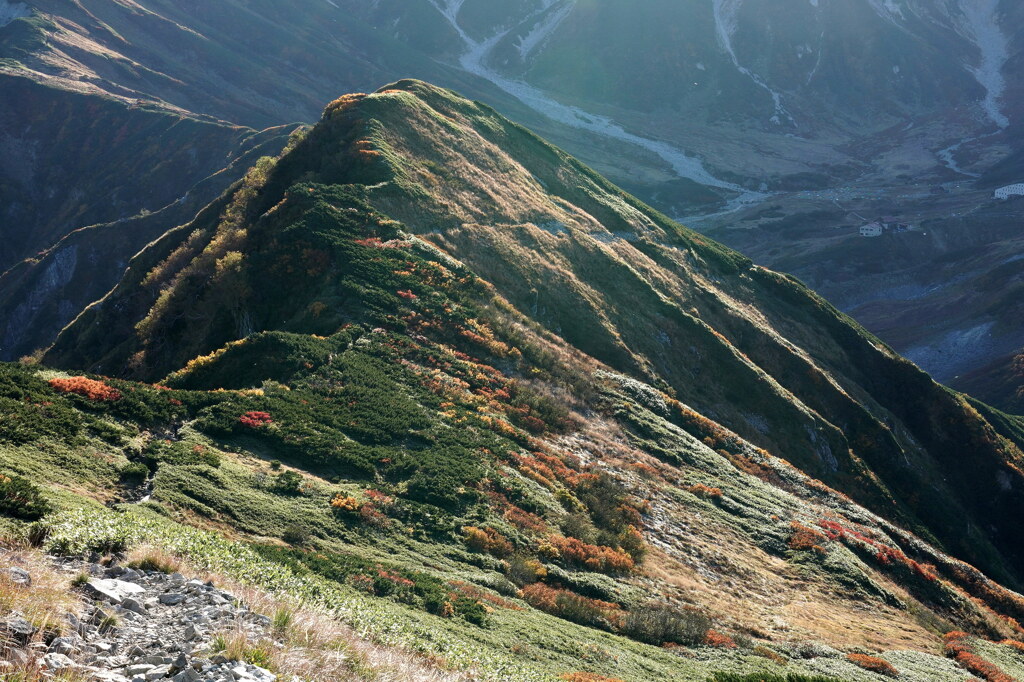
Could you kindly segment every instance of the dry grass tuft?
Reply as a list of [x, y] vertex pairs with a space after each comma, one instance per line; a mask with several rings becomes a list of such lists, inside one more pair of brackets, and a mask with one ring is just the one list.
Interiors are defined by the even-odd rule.
[[[41, 629], [62, 630], [67, 623], [66, 617], [68, 613], [79, 613], [80, 599], [70, 591], [71, 581], [67, 575], [56, 570], [43, 554], [35, 550], [18, 548], [6, 550], [0, 547], [0, 615], [6, 616], [17, 613], [34, 626]], [[30, 574], [32, 582], [30, 588], [15, 583], [8, 571], [10, 567], [22, 568]]]
[[128, 567], [143, 571], [157, 571], [168, 574], [181, 572], [182, 563], [179, 558], [158, 547], [150, 545], [140, 545], [129, 552], [126, 563]]

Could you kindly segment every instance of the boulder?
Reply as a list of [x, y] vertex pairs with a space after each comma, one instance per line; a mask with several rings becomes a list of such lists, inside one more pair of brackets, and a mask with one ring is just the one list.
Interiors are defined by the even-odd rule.
[[0, 623], [0, 640], [12, 642], [17, 646], [22, 646], [27, 645], [36, 631], [36, 628], [23, 618], [16, 618]]
[[28, 571], [20, 567], [10, 566], [5, 570], [12, 583], [20, 586], [27, 587], [31, 586], [32, 581], [31, 576]]
[[126, 610], [141, 615], [148, 615], [145, 606], [134, 598], [128, 597], [121, 603], [121, 607]]
[[79, 651], [81, 642], [77, 638], [71, 637], [56, 637], [50, 644], [47, 652], [67, 655]]
[[126, 598], [143, 593], [147, 590], [143, 586], [133, 583], [116, 579], [94, 579], [84, 585], [84, 589], [87, 595], [94, 599], [116, 605], [120, 605]]
[[163, 666], [154, 667], [143, 675], [148, 682], [153, 682], [164, 678], [168, 676], [170, 672], [170, 665], [161, 665]]
[[74, 661], [64, 654], [54, 653], [49, 653], [42, 657], [42, 666], [49, 670], [62, 670], [62, 669], [75, 667]]

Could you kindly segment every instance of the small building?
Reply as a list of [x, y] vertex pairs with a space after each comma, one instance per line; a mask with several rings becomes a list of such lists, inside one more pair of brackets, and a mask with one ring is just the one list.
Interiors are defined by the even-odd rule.
[[994, 198], [1002, 200], [1005, 200], [1012, 196], [1020, 196], [1024, 195], [1024, 183], [1016, 183], [999, 188], [994, 191]]
[[859, 232], [860, 236], [865, 237], [877, 237], [882, 235], [884, 230], [882, 224], [878, 222], [873, 222], [860, 227]]

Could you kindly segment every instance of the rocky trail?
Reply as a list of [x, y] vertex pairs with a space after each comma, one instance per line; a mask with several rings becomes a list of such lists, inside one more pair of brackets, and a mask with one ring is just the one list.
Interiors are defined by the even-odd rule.
[[[271, 619], [248, 610], [235, 596], [205, 582], [174, 573], [138, 570], [117, 565], [111, 566], [67, 560], [56, 567], [74, 581], [83, 604], [77, 612], [69, 611], [60, 626], [37, 627], [15, 612], [0, 623], [4, 654], [0, 658], [0, 678], [4, 677], [3, 670], [35, 670], [42, 676], [116, 682], [152, 682], [165, 679], [182, 682], [274, 682], [278, 676], [245, 660], [233, 660], [224, 649], [230, 638], [243, 636], [248, 640], [272, 641]], [[16, 565], [8, 565], [2, 573], [16, 588], [31, 589], [32, 574]]]

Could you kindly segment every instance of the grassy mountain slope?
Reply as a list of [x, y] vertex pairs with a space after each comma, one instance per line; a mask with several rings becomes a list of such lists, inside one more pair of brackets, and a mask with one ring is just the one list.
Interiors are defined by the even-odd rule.
[[[1014, 676], [1023, 672], [1008, 638], [1021, 638], [1024, 598], [1000, 585], [1019, 583], [1020, 429], [1016, 422], [943, 389], [801, 286], [674, 224], [493, 110], [419, 81], [402, 81], [371, 95], [346, 96], [329, 105], [320, 124], [279, 160], [261, 160], [231, 192], [133, 258], [120, 284], [65, 329], [42, 363], [140, 380], [74, 377], [32, 367], [3, 367], [0, 464], [8, 471], [52, 484], [51, 496], [65, 508], [110, 501], [120, 512], [59, 513], [48, 521], [54, 551], [157, 540], [253, 579], [295, 588], [381, 641], [399, 641], [494, 679], [535, 679], [583, 671], [620, 679], [703, 679], [714, 671], [819, 673], [843, 680], [878, 680], [887, 663], [909, 680], [964, 680], [970, 664], [943, 659], [940, 635], [955, 627], [980, 636], [975, 653]], [[189, 529], [192, 525], [228, 535], [232, 543]]]
[[[514, 425], [531, 388], [477, 361], [462, 360], [453, 348], [353, 326], [326, 339], [285, 333], [261, 334], [194, 365], [171, 380], [177, 386], [246, 382], [269, 373], [288, 382], [265, 381], [261, 390], [208, 391], [154, 386], [8, 365], [0, 367], [0, 468], [49, 485], [44, 497], [59, 510], [43, 518], [44, 544], [53, 553], [107, 552], [139, 544], [155, 545], [215, 571], [327, 609], [378, 642], [411, 647], [455, 669], [474, 668], [485, 679], [548, 680], [559, 674], [585, 671], [627, 680], [702, 680], [714, 671], [812, 673], [861, 682], [886, 679], [861, 669], [846, 653], [879, 654], [909, 680], [964, 680], [965, 670], [940, 656], [940, 634], [955, 624], [995, 640], [1013, 634], [1010, 625], [962, 591], [967, 585], [1004, 611], [1016, 597], [786, 465], [688, 412], [650, 386], [605, 371], [594, 374], [595, 411], [567, 427], [556, 422], [535, 436]], [[1012, 645], [985, 643], [984, 657], [1012, 675], [1023, 671]], [[610, 523], [623, 514], [643, 528], [643, 544], [609, 540]], [[627, 569], [623, 550], [568, 541], [576, 538], [627, 545], [639, 562]], [[39, 511], [5, 496], [4, 514]], [[551, 549], [583, 546], [596, 564], [579, 563], [581, 554]], [[672, 617], [665, 626], [643, 617], [653, 608]], [[463, 382], [492, 380], [491, 388], [463, 389]], [[719, 438], [717, 452], [698, 438]], [[707, 627], [729, 638], [704, 638]], [[498, 395], [515, 387], [513, 401]]]
[[[1021, 576], [1020, 529], [1013, 520], [1021, 504], [1020, 447], [999, 435], [958, 396], [942, 388], [794, 281], [763, 269], [665, 219], [565, 155], [486, 108], [410, 80], [368, 97], [345, 97], [328, 108], [323, 123], [275, 166], [256, 169], [227, 205], [212, 206], [190, 226], [170, 235], [134, 261], [120, 286], [67, 330], [45, 359], [48, 363], [156, 380], [229, 342], [262, 329], [324, 334], [367, 313], [364, 287], [337, 276], [364, 259], [330, 237], [337, 211], [372, 210], [382, 221], [399, 220], [381, 239], [400, 239], [405, 232], [443, 249], [474, 273], [486, 273], [489, 285], [519, 313], [608, 367], [659, 387], [742, 436], [1015, 585]], [[373, 308], [379, 324], [390, 324], [404, 275], [395, 275]]]
[[[253, 151], [277, 154], [287, 139], [282, 124], [316, 120], [327, 97], [410, 73], [431, 77], [476, 92], [480, 85], [471, 76], [433, 62], [401, 42], [381, 36], [328, 3], [306, 6], [299, 12], [275, 2], [200, 4], [155, 1], [125, 3], [102, 0], [68, 3], [43, 1], [15, 13], [0, 26], [0, 216], [7, 237], [0, 247], [0, 272], [17, 267], [4, 284], [1, 317], [8, 321], [0, 345], [0, 358], [10, 360], [50, 343], [60, 328], [113, 285], [128, 259], [153, 238], [190, 219], [254, 162]], [[65, 253], [71, 243], [98, 257], [69, 277], [92, 285], [55, 293], [48, 272], [54, 253]], [[107, 225], [78, 235], [57, 247], [57, 242], [80, 228]], [[43, 268], [34, 261], [51, 259]]]

